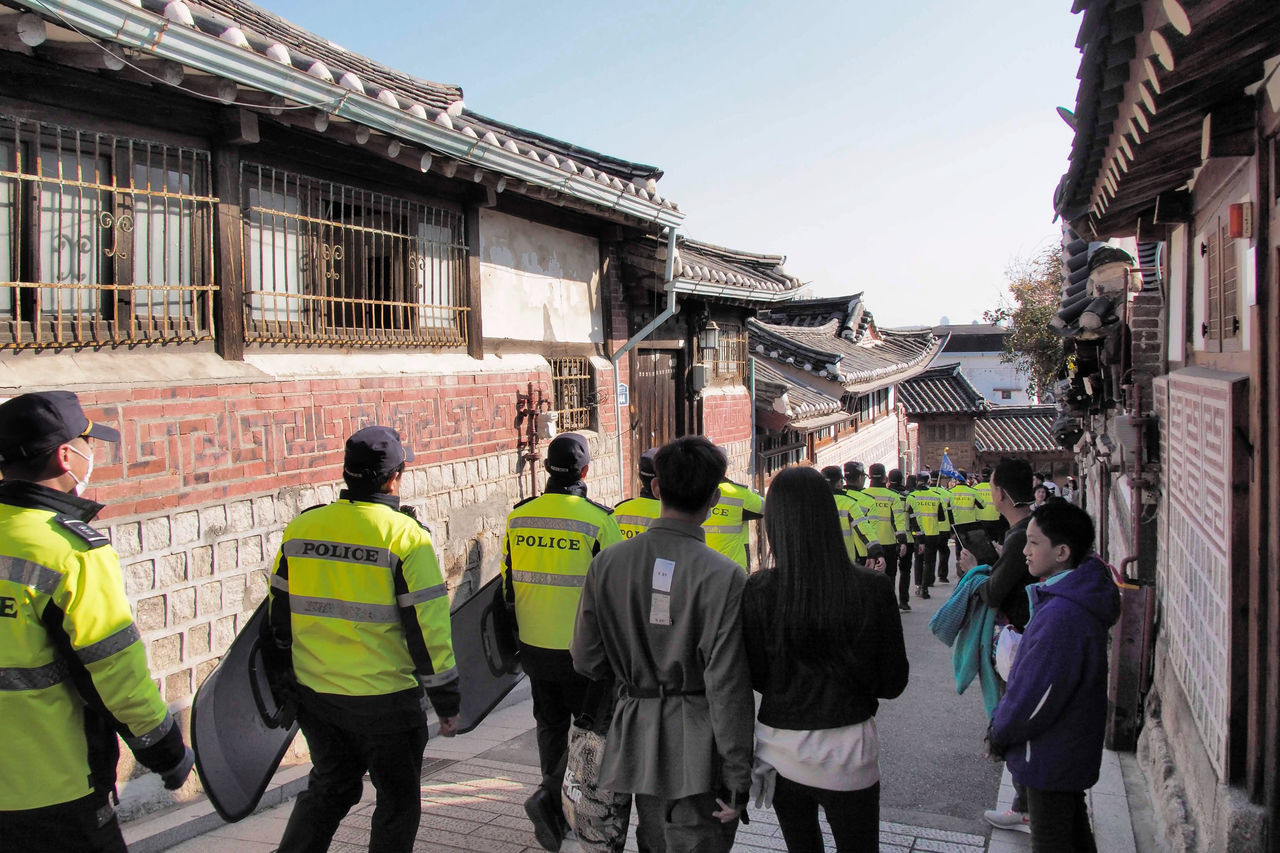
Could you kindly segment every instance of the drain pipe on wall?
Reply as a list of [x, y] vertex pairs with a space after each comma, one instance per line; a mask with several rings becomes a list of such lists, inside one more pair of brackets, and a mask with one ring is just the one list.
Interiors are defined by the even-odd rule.
[[624, 462], [623, 433], [621, 418], [621, 405], [617, 392], [619, 381], [619, 364], [622, 358], [639, 343], [650, 335], [668, 319], [678, 313], [679, 307], [676, 302], [676, 292], [673, 285], [676, 244], [676, 232], [674, 228], [667, 228], [668, 241], [664, 283], [667, 295], [667, 304], [665, 309], [641, 329], [610, 357], [614, 377], [615, 423], [617, 431], [617, 457], [619, 477], [619, 495], [625, 499], [627, 474]]

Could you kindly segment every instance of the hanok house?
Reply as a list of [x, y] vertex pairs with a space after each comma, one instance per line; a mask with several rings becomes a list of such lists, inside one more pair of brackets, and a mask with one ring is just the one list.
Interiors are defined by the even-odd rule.
[[938, 470], [944, 451], [958, 470], [971, 471], [978, 467], [974, 441], [976, 419], [990, 408], [990, 404], [968, 379], [957, 362], [933, 366], [899, 385], [898, 393], [907, 421], [918, 426], [918, 454], [912, 467]]
[[889, 468], [909, 465], [911, 449], [905, 417], [901, 417], [895, 386], [926, 369], [946, 342], [927, 331], [897, 332], [879, 329], [859, 293], [852, 296], [791, 302], [763, 311], [748, 323], [750, 352], [755, 363], [755, 394], [759, 475], [764, 482], [785, 465], [806, 462], [820, 467], [858, 460], [868, 465], [879, 462]]
[[[659, 170], [589, 151], [466, 110], [459, 88], [416, 79], [345, 50], [243, 1], [0, 0], [0, 321], [0, 383], [8, 394], [55, 387], [77, 390], [94, 418], [121, 429], [122, 444], [101, 450], [91, 495], [109, 505], [99, 521], [121, 555], [129, 595], [165, 700], [180, 712], [264, 593], [283, 525], [304, 507], [335, 498], [345, 437], [370, 422], [395, 426], [417, 453], [404, 496], [434, 531], [451, 590], [466, 589], [497, 572], [500, 535], [509, 506], [541, 485], [540, 445], [555, 412], [560, 430], [581, 430], [591, 439], [593, 498], [610, 503], [622, 497], [619, 477], [634, 466], [629, 447], [618, 443], [615, 387], [629, 383], [631, 362], [608, 359], [629, 337], [618, 247], [678, 227], [683, 215], [656, 191]], [[143, 787], [125, 785], [125, 813], [139, 810]]]
[[938, 470], [944, 450], [956, 468], [973, 474], [1007, 456], [1026, 459], [1035, 470], [1050, 474], [1055, 481], [1063, 483], [1071, 472], [1072, 453], [1059, 445], [1050, 429], [1058, 414], [1054, 406], [993, 406], [978, 391], [957, 362], [934, 366], [899, 385], [899, 398], [909, 422], [918, 426], [918, 468]]
[[[622, 279], [632, 311], [629, 317], [632, 349], [630, 431], [633, 456], [685, 434], [703, 434], [725, 449], [730, 461], [729, 478], [749, 485], [755, 473], [751, 361], [747, 349], [747, 321], [756, 311], [795, 299], [806, 286], [785, 272], [783, 256], [749, 253], [679, 236], [673, 253], [656, 237], [629, 244], [623, 251]], [[639, 490], [638, 477], [632, 472], [632, 488]]]
[[1158, 846], [1173, 850], [1278, 850], [1277, 797], [1280, 786], [1280, 493], [1280, 284], [1280, 179], [1280, 4], [1247, 1], [1142, 3], [1078, 0], [1082, 57], [1069, 166], [1056, 191], [1055, 206], [1064, 223], [1065, 294], [1055, 324], [1067, 339], [1069, 358], [1062, 386], [1057, 437], [1076, 451], [1088, 506], [1098, 524], [1100, 552], [1132, 579], [1113, 649], [1110, 733], [1114, 744], [1136, 744], [1160, 822]]

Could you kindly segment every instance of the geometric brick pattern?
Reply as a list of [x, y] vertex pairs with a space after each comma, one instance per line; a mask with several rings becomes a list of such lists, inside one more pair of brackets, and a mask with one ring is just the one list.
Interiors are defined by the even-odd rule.
[[1157, 587], [1162, 593], [1164, 635], [1169, 645], [1171, 667], [1183, 689], [1208, 755], [1221, 779], [1226, 763], [1230, 711], [1232, 555], [1232, 431], [1235, 422], [1230, 381], [1174, 373], [1157, 382], [1157, 399], [1163, 411], [1162, 462], [1164, 500]]

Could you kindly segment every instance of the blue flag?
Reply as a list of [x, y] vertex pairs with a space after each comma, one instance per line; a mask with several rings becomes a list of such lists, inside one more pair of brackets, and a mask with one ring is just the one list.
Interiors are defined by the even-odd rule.
[[959, 474], [949, 457], [948, 453], [944, 451], [940, 467], [940, 476], [947, 477], [953, 479], [959, 479]]

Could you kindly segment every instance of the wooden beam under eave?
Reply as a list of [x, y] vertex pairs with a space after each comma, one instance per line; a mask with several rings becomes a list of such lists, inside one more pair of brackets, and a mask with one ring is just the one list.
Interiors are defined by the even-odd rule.
[[29, 12], [10, 15], [0, 20], [0, 48], [29, 55], [31, 55], [33, 49], [46, 43], [48, 36], [46, 23], [40, 16]]
[[74, 43], [45, 41], [36, 51], [38, 55], [60, 64], [84, 70], [96, 71], [100, 70], [119, 71], [126, 67], [126, 60], [122, 49], [114, 45], [109, 45], [94, 41]]

